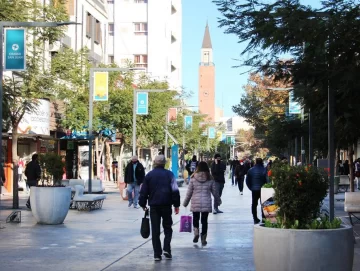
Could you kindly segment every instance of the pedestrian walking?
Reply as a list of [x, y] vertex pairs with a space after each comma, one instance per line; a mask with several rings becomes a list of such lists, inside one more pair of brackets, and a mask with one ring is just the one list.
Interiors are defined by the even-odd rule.
[[113, 182], [116, 183], [117, 181], [118, 164], [118, 161], [116, 159], [115, 157], [112, 163], [112, 170]]
[[[166, 160], [163, 154], [155, 157], [154, 164], [155, 168], [146, 175], [140, 193], [139, 204], [145, 211], [147, 208], [147, 203], [150, 207], [150, 216], [152, 235], [152, 241], [154, 253], [154, 260], [159, 262], [162, 258], [162, 254], [164, 254], [165, 258], [171, 260], [172, 258], [171, 247], [172, 231], [172, 206], [173, 204], [175, 214], [179, 214], [180, 198], [180, 194], [174, 174], [170, 171], [165, 169]], [[164, 239], [163, 250], [162, 249], [160, 238], [160, 232], [161, 218], [165, 237]]]
[[[40, 168], [38, 153], [37, 155], [36, 153], [32, 155], [32, 161], [29, 162], [26, 167], [25, 171], [25, 175], [27, 178], [27, 184], [31, 192], [31, 187], [34, 186], [36, 186], [41, 177], [41, 166]], [[25, 206], [30, 209], [31, 209], [30, 200], [30, 195]]]
[[344, 175], [349, 175], [350, 174], [349, 165], [349, 161], [347, 160], [345, 160], [343, 167], [344, 165]]
[[246, 171], [246, 169], [243, 160], [240, 160], [239, 164], [236, 166], [235, 171], [235, 177], [237, 181], [238, 186], [240, 194], [241, 195], [243, 195], [244, 182]]
[[195, 155], [193, 155], [192, 159], [187, 162], [186, 168], [188, 172], [188, 179], [190, 182], [191, 175], [195, 172], [199, 162], [197, 160], [197, 156]]
[[[257, 210], [258, 202], [261, 197], [261, 188], [266, 182], [266, 170], [263, 165], [263, 160], [260, 158], [256, 158], [255, 165], [249, 170], [247, 174], [246, 183], [249, 189], [251, 190], [252, 194], [252, 203], [251, 207], [254, 223], [254, 224], [258, 224], [260, 221], [257, 216]], [[261, 208], [261, 211], [263, 220], [265, 217]]]
[[230, 166], [231, 178], [232, 182], [232, 186], [237, 185], [237, 179], [235, 175], [235, 172], [236, 168], [239, 164], [240, 163], [237, 156], [235, 156], [233, 161], [231, 162]]
[[208, 218], [209, 213], [212, 212], [212, 200], [211, 195], [213, 195], [215, 204], [217, 206], [221, 205], [221, 200], [219, 195], [218, 190], [214, 181], [210, 174], [210, 171], [207, 163], [202, 161], [198, 165], [197, 169], [193, 175], [191, 179], [183, 205], [185, 207], [187, 207], [191, 199], [191, 207], [190, 209], [193, 214], [193, 218], [194, 236], [193, 242], [196, 243], [198, 242], [200, 236], [199, 229], [199, 222], [201, 217], [202, 230], [201, 233], [201, 242], [204, 247], [207, 244]]
[[[226, 165], [221, 161], [221, 157], [220, 154], [215, 154], [214, 159], [214, 161], [211, 166], [211, 173], [214, 179], [219, 196], [221, 199], [223, 188], [224, 188], [225, 180], [224, 174], [226, 170]], [[213, 214], [222, 213], [224, 212], [220, 210], [219, 209], [217, 203], [218, 205], [218, 203], [214, 201], [214, 207]]]
[[[127, 188], [128, 197], [128, 201], [129, 201], [128, 207], [130, 207], [134, 204], [134, 208], [139, 209], [138, 202], [140, 188], [140, 185], [143, 183], [145, 175], [145, 170], [142, 164], [138, 161], [138, 157], [136, 156], [132, 156], [131, 160], [128, 164], [125, 169], [125, 188]], [[134, 193], [134, 198], [133, 195], [133, 191]]]
[[359, 187], [360, 171], [360, 159], [359, 157], [356, 161], [355, 165], [355, 169], [356, 185], [356, 186], [359, 191]]

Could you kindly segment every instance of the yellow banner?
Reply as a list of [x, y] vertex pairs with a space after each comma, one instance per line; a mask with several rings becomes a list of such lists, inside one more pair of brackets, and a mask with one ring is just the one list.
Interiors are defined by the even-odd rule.
[[94, 101], [107, 101], [108, 99], [108, 72], [95, 72], [94, 75]]

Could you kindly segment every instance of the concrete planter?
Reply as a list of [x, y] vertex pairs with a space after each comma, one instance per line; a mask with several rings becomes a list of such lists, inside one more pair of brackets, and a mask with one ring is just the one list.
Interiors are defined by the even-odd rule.
[[33, 214], [35, 218], [39, 224], [49, 224], [51, 225], [62, 224], [69, 210], [71, 199], [71, 187], [31, 187], [30, 197], [31, 209]]
[[353, 266], [354, 245], [353, 228], [345, 225], [338, 229], [320, 230], [301, 230], [287, 229], [267, 228], [262, 225], [256, 225], [254, 228], [254, 254], [255, 266], [257, 271], [337, 271], [351, 271]]

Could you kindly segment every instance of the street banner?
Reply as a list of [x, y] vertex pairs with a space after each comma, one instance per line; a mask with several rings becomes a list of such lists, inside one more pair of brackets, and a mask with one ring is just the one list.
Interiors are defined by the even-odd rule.
[[139, 115], [147, 115], [148, 113], [148, 93], [146, 92], [137, 92], [137, 103], [136, 114]]
[[209, 136], [208, 134], [209, 139], [215, 139], [216, 137], [216, 131], [215, 127], [210, 127], [208, 128], [209, 132]]
[[293, 91], [290, 91], [289, 94], [289, 114], [301, 114], [301, 106], [298, 102], [297, 103], [294, 99]]
[[168, 111], [168, 122], [176, 122], [177, 118], [177, 108], [169, 108]]
[[231, 145], [235, 145], [235, 136], [231, 136]]
[[219, 131], [217, 131], [217, 138], [220, 140], [218, 141], [225, 142], [226, 138], [226, 136], [223, 132]]
[[94, 75], [94, 98], [93, 96], [94, 101], [108, 101], [108, 72], [95, 72]]
[[179, 162], [179, 158], [178, 153], [179, 155], [179, 148], [176, 144], [171, 147], [171, 170], [175, 176], [176, 180], [178, 178]]
[[184, 121], [185, 129], [187, 130], [191, 130], [192, 128], [193, 120], [193, 116], [186, 116], [184, 117]]
[[5, 55], [4, 62], [5, 70], [10, 71], [21, 71], [26, 70], [26, 42], [25, 29], [5, 29]]
[[231, 145], [231, 136], [226, 136], [226, 144]]

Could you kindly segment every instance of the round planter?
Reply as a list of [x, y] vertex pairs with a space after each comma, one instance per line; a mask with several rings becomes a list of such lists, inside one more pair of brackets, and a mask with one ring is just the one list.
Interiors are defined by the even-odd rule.
[[30, 197], [31, 209], [33, 214], [35, 218], [39, 224], [49, 224], [51, 225], [62, 224], [69, 210], [71, 199], [71, 187], [31, 187]]
[[353, 266], [354, 244], [353, 229], [349, 226], [343, 226], [339, 229], [317, 230], [303, 230], [287, 229], [267, 228], [262, 225], [256, 225], [254, 228], [254, 254], [255, 266], [257, 271], [305, 271], [309, 270], [314, 271], [351, 271]]

